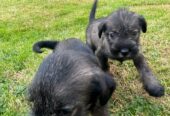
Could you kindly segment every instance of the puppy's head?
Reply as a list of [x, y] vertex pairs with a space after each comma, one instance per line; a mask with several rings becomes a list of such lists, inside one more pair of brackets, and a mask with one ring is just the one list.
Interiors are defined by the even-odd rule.
[[139, 41], [140, 33], [141, 31], [145, 33], [147, 30], [147, 24], [143, 16], [137, 14], [133, 12], [131, 12], [125, 9], [119, 9], [119, 10], [115, 12], [107, 18], [107, 20], [101, 23], [98, 28], [98, 34], [99, 38], [103, 39], [103, 45], [106, 50], [108, 56], [114, 59], [116, 59], [122, 61], [127, 59], [131, 59], [136, 55], [138, 54], [139, 50]]
[[86, 76], [80, 79], [81, 75], [79, 75], [79, 77], [68, 79], [70, 80], [63, 80], [63, 82], [58, 83], [54, 82], [57, 80], [53, 79], [52, 82], [48, 81], [47, 83], [43, 81], [43, 85], [40, 84], [41, 82], [34, 81], [32, 85], [29, 89], [29, 93], [30, 95], [29, 100], [33, 103], [32, 110], [32, 116], [86, 116], [90, 113], [88, 112], [94, 111], [96, 105], [99, 107], [97, 104], [99, 103], [100, 106], [106, 105], [108, 101], [116, 87], [116, 85], [113, 79], [112, 75], [99, 72], [95, 73], [95, 70], [89, 74], [86, 73]]
[[[75, 89], [71, 89], [71, 86], [70, 89], [64, 89], [64, 85], [60, 86], [56, 86], [61, 89], [55, 89], [49, 88], [47, 87], [48, 85], [45, 86], [48, 88], [42, 87], [40, 86], [41, 89], [37, 88], [39, 87], [37, 85], [36, 88], [33, 88], [29, 89], [29, 93], [31, 97], [29, 97], [29, 100], [32, 104], [32, 111], [30, 115], [33, 116], [85, 116], [87, 115], [85, 110], [86, 110], [82, 100], [81, 99], [80, 95], [77, 93]], [[52, 84], [51, 86], [53, 86]], [[43, 89], [45, 90], [42, 90]]]

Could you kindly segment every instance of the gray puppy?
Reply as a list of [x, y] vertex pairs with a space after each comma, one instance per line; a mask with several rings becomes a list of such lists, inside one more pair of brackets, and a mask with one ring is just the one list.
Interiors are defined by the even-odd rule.
[[107, 103], [112, 94], [116, 87], [115, 83], [112, 76], [108, 73], [103, 72], [100, 67], [99, 63], [96, 57], [90, 48], [84, 44], [80, 40], [74, 39], [69, 39], [61, 42], [55, 41], [40, 41], [34, 44], [33, 50], [38, 53], [42, 53], [41, 48], [48, 48], [53, 49], [53, 53], [52, 53], [46, 58], [44, 60], [40, 66], [29, 88], [29, 101], [32, 102], [32, 111], [31, 115], [36, 116], [88, 116], [90, 112], [94, 116], [108, 116], [107, 107]]
[[108, 57], [109, 58], [122, 62], [129, 59], [132, 59], [139, 73], [145, 89], [151, 96], [159, 97], [164, 95], [164, 88], [155, 77], [147, 64], [143, 55], [140, 51], [139, 49], [140, 45], [139, 40], [141, 31], [145, 33], [147, 30], [147, 25], [146, 21], [144, 17], [133, 12], [131, 12], [126, 9], [120, 9], [112, 13], [108, 16], [103, 18], [97, 19], [95, 19], [95, 15], [97, 4], [97, 0], [95, 0], [94, 4], [91, 11], [89, 20], [89, 24], [86, 31], [86, 38], [87, 38], [86, 42], [92, 49], [96, 55], [99, 59], [103, 70], [106, 71], [109, 69], [108, 61]]

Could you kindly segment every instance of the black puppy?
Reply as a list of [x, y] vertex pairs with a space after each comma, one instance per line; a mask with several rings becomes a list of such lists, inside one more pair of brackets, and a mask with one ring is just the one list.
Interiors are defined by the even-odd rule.
[[97, 5], [97, 0], [95, 0], [94, 4], [91, 11], [89, 20], [89, 24], [86, 31], [87, 44], [91, 47], [94, 52], [99, 59], [103, 70], [106, 71], [109, 69], [108, 60], [108, 58], [114, 59], [119, 61], [122, 62], [125, 60], [132, 59], [141, 77], [145, 90], [152, 96], [159, 97], [163, 95], [164, 95], [164, 88], [158, 81], [155, 77], [147, 64], [143, 55], [139, 49], [140, 45], [139, 40], [141, 31], [145, 33], [147, 30], [147, 25], [146, 21], [144, 17], [133, 12], [131, 12], [126, 9], [120, 9], [114, 12], [108, 16], [103, 18], [97, 19], [95, 19], [95, 13]]
[[53, 49], [53, 53], [52, 53], [46, 58], [44, 60], [40, 66], [30, 86], [29, 91], [29, 101], [33, 103], [32, 110], [32, 115], [35, 116], [88, 116], [90, 112], [94, 116], [108, 116], [107, 107], [107, 103], [113, 92], [116, 86], [112, 76], [109, 74], [102, 71], [100, 67], [99, 63], [97, 59], [89, 47], [84, 44], [79, 40], [75, 39], [69, 39], [61, 42], [55, 41], [40, 41], [34, 44], [33, 50], [38, 53], [42, 53], [41, 48], [48, 48]]

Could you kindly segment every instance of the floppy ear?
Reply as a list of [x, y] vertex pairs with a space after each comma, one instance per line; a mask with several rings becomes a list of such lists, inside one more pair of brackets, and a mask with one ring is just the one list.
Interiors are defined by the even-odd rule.
[[106, 32], [106, 23], [105, 22], [101, 22], [103, 23], [99, 24], [98, 29], [98, 35], [100, 39], [102, 34], [105, 30]]
[[147, 23], [144, 17], [143, 16], [139, 16], [139, 24], [141, 28], [144, 33], [147, 31]]
[[92, 79], [90, 89], [89, 88], [90, 92], [90, 97], [89, 101], [91, 105], [89, 109], [92, 109], [95, 105], [99, 97], [102, 90], [100, 82], [96, 79], [94, 78], [98, 77], [96, 78], [100, 77], [95, 75], [96, 76]]
[[101, 105], [105, 105], [108, 101], [112, 95], [112, 94], [116, 88], [116, 84], [114, 80], [113, 81], [113, 76], [110, 74], [105, 74], [105, 77], [103, 77], [104, 81], [104, 85], [101, 86], [102, 91], [100, 97], [99, 96], [100, 103]]
[[95, 76], [94, 74], [94, 77], [91, 82], [90, 93], [90, 101], [89, 101], [91, 105], [90, 108], [90, 109], [93, 108], [93, 107], [96, 103], [98, 99], [101, 106], [102, 106], [106, 104], [107, 104], [108, 101], [116, 87], [116, 83], [114, 81], [112, 76], [108, 74], [103, 74], [105, 75], [101, 74], [101, 75], [96, 74]]

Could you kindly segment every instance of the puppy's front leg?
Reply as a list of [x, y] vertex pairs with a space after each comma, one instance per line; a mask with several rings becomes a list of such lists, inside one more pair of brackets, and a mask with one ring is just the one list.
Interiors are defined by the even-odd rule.
[[97, 49], [95, 50], [95, 54], [97, 57], [101, 66], [102, 70], [107, 72], [109, 70], [108, 57], [104, 54], [103, 49], [104, 51], [103, 45], [103, 41], [101, 38], [98, 43]]
[[104, 71], [108, 71], [109, 69], [108, 59], [104, 54], [103, 55], [100, 51], [95, 53], [101, 65], [102, 70]]
[[104, 71], [108, 71], [109, 69], [108, 58], [106, 56], [102, 55], [101, 55], [98, 57], [102, 67], [103, 72]]
[[152, 96], [156, 97], [160, 97], [164, 95], [164, 88], [159, 82], [153, 74], [151, 70], [147, 64], [143, 55], [144, 54], [140, 54], [133, 59], [134, 64], [136, 67], [139, 73], [143, 83], [143, 85], [146, 91]]
[[106, 105], [100, 107], [96, 107], [94, 111], [93, 113], [92, 111], [92, 116], [109, 116], [107, 103]]

